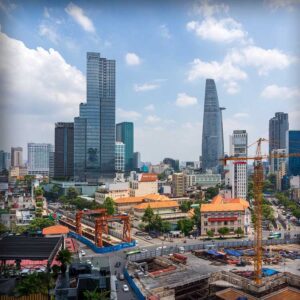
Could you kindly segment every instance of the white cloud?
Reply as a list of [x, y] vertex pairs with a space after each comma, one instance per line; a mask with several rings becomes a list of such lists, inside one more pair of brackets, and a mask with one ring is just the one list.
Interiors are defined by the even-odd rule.
[[300, 98], [300, 89], [298, 88], [292, 88], [284, 86], [270, 85], [266, 87], [265, 87], [263, 91], [261, 93], [261, 97], [268, 99], [280, 99], [284, 100], [291, 99], [296, 99]]
[[141, 63], [141, 59], [140, 58], [137, 54], [133, 53], [127, 53], [125, 56], [125, 60], [128, 66], [129, 65], [139, 65]]
[[233, 94], [231, 95], [238, 93], [239, 91], [240, 90], [238, 85], [237, 82], [233, 81], [228, 81], [230, 82], [226, 82], [225, 81], [224, 86], [226, 89], [228, 93], [229, 94]]
[[70, 2], [66, 8], [65, 9], [66, 12], [82, 27], [85, 31], [94, 33], [95, 32], [95, 28], [91, 19], [88, 18], [85, 14], [84, 10], [80, 7]]
[[59, 40], [59, 36], [55, 30], [56, 29], [51, 28], [51, 27], [44, 24], [41, 24], [39, 27], [39, 34], [40, 36], [48, 38], [49, 40], [55, 44], [57, 44]]
[[212, 4], [212, 1], [207, 0], [204, 0], [200, 1], [196, 1], [193, 6], [193, 11], [195, 14], [199, 14], [204, 16], [205, 17], [209, 17], [219, 13], [227, 13], [229, 10], [229, 6], [223, 3], [217, 4]]
[[143, 84], [134, 84], [134, 91], [139, 92], [147, 91], [152, 90], [154, 90], [160, 87], [158, 84], [145, 83]]
[[146, 111], [154, 111], [155, 110], [155, 106], [152, 104], [150, 104], [148, 105], [144, 108]]
[[[14, 124], [15, 131], [8, 129], [4, 134], [0, 133], [2, 137], [9, 135], [10, 145], [22, 143], [24, 146], [29, 139], [38, 138], [52, 142], [54, 122], [59, 121], [71, 121], [78, 113], [79, 103], [85, 99], [85, 78], [81, 72], [75, 67], [67, 63], [58, 51], [51, 49], [47, 50], [41, 47], [34, 49], [28, 48], [23, 42], [9, 37], [0, 31], [0, 85], [2, 97], [0, 119], [5, 120], [7, 124]], [[53, 131], [45, 131], [51, 125]]]
[[44, 7], [43, 17], [44, 16], [46, 18], [50, 18], [50, 13], [48, 8], [46, 7]]
[[164, 24], [159, 27], [160, 33], [161, 36], [167, 39], [170, 39], [172, 37], [170, 33], [169, 28], [168, 29], [167, 25]]
[[160, 118], [158, 116], [154, 115], [151, 115], [147, 116], [147, 117], [145, 121], [146, 124], [155, 124], [159, 122], [160, 122]]
[[265, 0], [265, 2], [269, 8], [273, 11], [284, 8], [290, 11], [292, 11], [296, 8], [295, 7], [300, 5], [300, 4], [299, 0]]
[[141, 116], [141, 114], [135, 111], [129, 111], [119, 108], [117, 108], [116, 113], [118, 121], [118, 122], [123, 121], [134, 121], [138, 120]]
[[185, 93], [180, 93], [177, 95], [176, 104], [177, 106], [181, 107], [192, 106], [197, 104], [197, 98], [195, 97], [190, 96]]
[[234, 118], [248, 118], [249, 116], [249, 114], [248, 113], [240, 112], [239, 113], [235, 113], [234, 116]]
[[230, 63], [235, 64], [242, 66], [251, 66], [257, 68], [259, 75], [266, 75], [272, 70], [277, 69], [281, 70], [286, 68], [292, 63], [296, 61], [296, 58], [289, 55], [280, 50], [276, 49], [264, 49], [260, 47], [254, 46], [248, 46], [241, 49], [234, 49], [225, 57], [225, 61], [229, 61]]
[[216, 42], [222, 42], [229, 43], [237, 40], [244, 41], [247, 36], [247, 32], [243, 31], [242, 25], [231, 18], [226, 18], [218, 20], [214, 18], [210, 17], [205, 19], [200, 23], [197, 21], [192, 21], [187, 23], [186, 27], [188, 31], [195, 32], [196, 35], [205, 40], [210, 40]]

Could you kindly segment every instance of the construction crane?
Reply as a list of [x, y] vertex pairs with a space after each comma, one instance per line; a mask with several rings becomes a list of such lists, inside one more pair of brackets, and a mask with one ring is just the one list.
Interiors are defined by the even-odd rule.
[[221, 159], [226, 166], [227, 161], [237, 161], [254, 160], [254, 174], [253, 178], [254, 200], [254, 206], [255, 222], [254, 227], [255, 231], [254, 244], [255, 253], [254, 266], [254, 279], [257, 284], [262, 284], [262, 211], [263, 189], [264, 178], [263, 171], [263, 159], [272, 158], [281, 158], [296, 157], [300, 157], [300, 153], [285, 154], [281, 154], [263, 155], [261, 152], [261, 146], [262, 142], [266, 142], [267, 140], [263, 138], [259, 138], [257, 141], [249, 146], [250, 147], [255, 144], [257, 144], [256, 153], [254, 157], [238, 157], [232, 156]]

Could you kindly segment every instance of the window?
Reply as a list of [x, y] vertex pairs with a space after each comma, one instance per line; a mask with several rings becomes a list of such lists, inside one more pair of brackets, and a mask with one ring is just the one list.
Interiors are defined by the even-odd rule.
[[228, 222], [226, 221], [224, 221], [224, 225], [228, 225]]
[[208, 224], [209, 223], [205, 221], [204, 224], [204, 226], [207, 226]]
[[207, 218], [207, 214], [204, 214], [204, 218]]

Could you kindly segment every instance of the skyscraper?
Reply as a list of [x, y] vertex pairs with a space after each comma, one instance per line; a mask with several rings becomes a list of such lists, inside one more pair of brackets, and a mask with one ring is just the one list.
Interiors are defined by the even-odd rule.
[[125, 171], [129, 171], [133, 170], [133, 163], [134, 143], [134, 126], [132, 122], [121, 122], [123, 123], [118, 123], [116, 126], [116, 141], [121, 142], [125, 144]]
[[87, 102], [80, 104], [80, 116], [74, 119], [74, 176], [76, 180], [86, 180], [90, 182], [98, 182], [100, 177], [113, 177], [115, 170], [115, 77], [115, 61], [100, 57], [100, 53], [87, 52]]
[[219, 159], [223, 158], [224, 154], [223, 130], [222, 117], [222, 111], [224, 108], [219, 107], [218, 97], [215, 83], [213, 79], [206, 79], [205, 93], [204, 110], [203, 124], [202, 141], [202, 167], [203, 171], [211, 169], [215, 172], [220, 173], [222, 169], [222, 165]]
[[278, 112], [276, 112], [274, 117], [269, 120], [269, 154], [271, 154], [272, 150], [275, 149], [285, 149], [286, 147], [286, 133], [289, 129], [288, 113]]
[[134, 161], [133, 163], [133, 167], [135, 170], [139, 170], [141, 167], [141, 156], [140, 152], [134, 152], [134, 156], [133, 161]]
[[74, 177], [74, 123], [59, 122], [55, 124], [55, 144], [54, 167], [54, 177]]
[[124, 172], [125, 170], [125, 144], [121, 142], [116, 142], [115, 147], [115, 170], [118, 172]]
[[11, 166], [10, 159], [11, 154], [2, 150], [0, 150], [0, 172], [5, 169], [8, 170], [9, 170], [10, 166]]
[[54, 148], [53, 145], [45, 143], [28, 143], [28, 174], [31, 175], [38, 175], [49, 176], [49, 160], [50, 152], [53, 152]]
[[[287, 154], [300, 153], [300, 130], [288, 130], [286, 134], [286, 140], [287, 144], [286, 148], [287, 150]], [[289, 157], [288, 160], [288, 175], [291, 176], [296, 176], [300, 175], [300, 157]]]
[[[247, 161], [243, 160], [238, 161], [232, 161], [230, 165], [230, 181], [232, 188], [232, 198], [242, 198], [246, 199], [247, 195], [247, 186], [248, 188], [247, 179]], [[248, 136], [246, 130], [234, 130], [232, 135], [230, 137], [230, 155], [237, 157], [247, 157], [248, 140]]]
[[23, 166], [23, 151], [22, 147], [11, 147], [11, 166], [14, 167], [18, 167]]

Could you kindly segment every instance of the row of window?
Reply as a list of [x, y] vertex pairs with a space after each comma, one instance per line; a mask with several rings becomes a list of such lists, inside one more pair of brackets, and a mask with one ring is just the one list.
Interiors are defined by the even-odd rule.
[[[209, 226], [209, 225], [213, 226], [228, 225], [235, 225], [235, 221], [223, 221], [209, 222], [205, 221], [204, 224], [204, 226]], [[241, 225], [241, 220], [238, 220], [237, 223], [239, 225]]]

